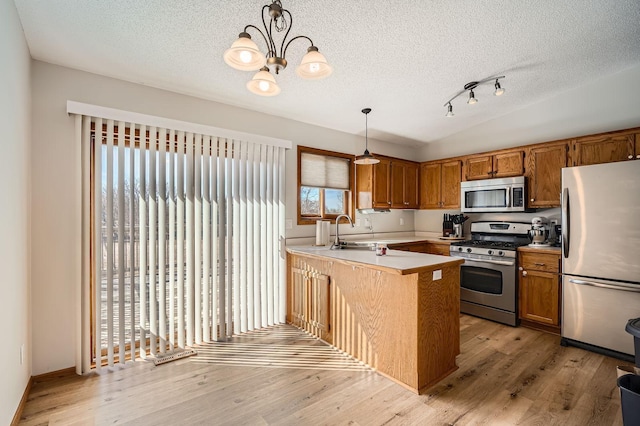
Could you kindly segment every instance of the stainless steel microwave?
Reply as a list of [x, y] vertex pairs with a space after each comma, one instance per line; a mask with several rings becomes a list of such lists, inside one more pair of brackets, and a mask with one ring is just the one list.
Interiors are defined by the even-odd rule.
[[526, 211], [526, 189], [524, 176], [517, 176], [519, 177], [469, 181], [461, 182], [461, 211], [464, 213], [493, 212], [522, 212]]

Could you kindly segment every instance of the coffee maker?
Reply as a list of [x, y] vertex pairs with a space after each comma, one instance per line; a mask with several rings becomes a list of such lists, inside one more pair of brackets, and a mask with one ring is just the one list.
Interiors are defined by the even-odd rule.
[[550, 246], [548, 239], [550, 230], [549, 225], [547, 218], [543, 217], [533, 217], [531, 228], [528, 232], [531, 242], [529, 245], [531, 247], [546, 247]]

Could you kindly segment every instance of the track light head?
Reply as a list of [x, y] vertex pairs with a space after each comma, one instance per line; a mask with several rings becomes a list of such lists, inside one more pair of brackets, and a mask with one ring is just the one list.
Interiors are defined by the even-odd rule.
[[478, 101], [475, 97], [473, 89], [470, 90], [469, 98], [467, 102], [469, 104], [476, 104]]
[[506, 91], [501, 86], [498, 79], [496, 79], [495, 84], [495, 90], [494, 95], [497, 96], [501, 96]]
[[452, 110], [452, 106], [450, 102], [448, 105], [448, 111], [446, 115], [446, 117], [453, 117], [454, 115], [454, 114]]

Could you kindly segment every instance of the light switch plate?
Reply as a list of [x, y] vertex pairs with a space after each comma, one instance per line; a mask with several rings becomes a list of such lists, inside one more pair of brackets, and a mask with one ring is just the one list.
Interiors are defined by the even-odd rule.
[[442, 270], [435, 270], [434, 272], [433, 270], [432, 279], [433, 281], [442, 279]]

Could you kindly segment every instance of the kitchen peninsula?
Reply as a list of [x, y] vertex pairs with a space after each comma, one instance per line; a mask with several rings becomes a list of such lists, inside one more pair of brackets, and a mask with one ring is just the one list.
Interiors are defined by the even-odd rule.
[[460, 266], [464, 260], [442, 256], [389, 249], [387, 256], [378, 256], [371, 250], [331, 250], [327, 247], [289, 246], [287, 250], [287, 321], [305, 330], [375, 369], [380, 373], [413, 391], [419, 393], [457, 369], [455, 358], [460, 353], [459, 330], [460, 301], [459, 290]]

